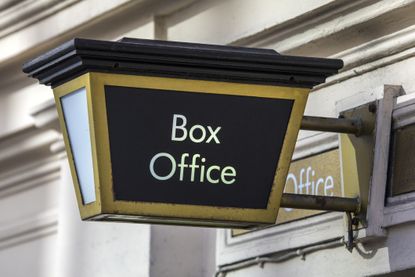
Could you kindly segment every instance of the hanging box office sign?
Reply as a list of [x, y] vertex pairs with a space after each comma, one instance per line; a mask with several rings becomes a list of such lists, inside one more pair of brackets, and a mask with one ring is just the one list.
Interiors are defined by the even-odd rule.
[[324, 82], [326, 77], [337, 72], [342, 65], [340, 60], [282, 56], [271, 50], [134, 39], [124, 39], [114, 42], [74, 39], [25, 64], [22, 71], [53, 88], [81, 216], [83, 220], [140, 222], [223, 227], [246, 227], [275, 223], [282, 193], [309, 91], [314, 86]]

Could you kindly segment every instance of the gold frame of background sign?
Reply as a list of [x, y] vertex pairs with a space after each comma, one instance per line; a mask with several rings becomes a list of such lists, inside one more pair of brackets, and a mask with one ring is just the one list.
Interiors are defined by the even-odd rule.
[[[78, 203], [82, 219], [105, 220], [105, 216], [116, 215], [122, 220], [122, 215], [131, 216], [136, 216], [137, 220], [125, 219], [125, 221], [156, 222], [161, 223], [165, 221], [207, 226], [215, 226], [215, 222], [222, 225], [227, 222], [232, 223], [236, 226], [258, 224], [273, 224], [276, 219], [284, 187], [285, 181], [309, 92], [308, 88], [300, 88], [211, 81], [128, 75], [90, 72], [55, 88], [54, 93], [69, 160]], [[123, 201], [114, 200], [112, 184], [112, 172], [106, 109], [105, 89], [108, 85], [125, 87], [169, 90], [202, 93], [232, 95], [294, 100], [294, 102], [277, 167], [274, 180], [266, 209], [258, 209], [179, 204]], [[87, 205], [83, 204], [76, 172], [60, 101], [61, 97], [85, 86], [87, 94], [89, 122], [90, 126], [96, 197], [96, 201]]]
[[[310, 167], [317, 174], [310, 176], [309, 181], [314, 182], [321, 178], [325, 181], [328, 176], [332, 176], [334, 183], [333, 192], [335, 197], [342, 197], [344, 189], [342, 180], [340, 152], [339, 148], [335, 148], [322, 151], [322, 152], [299, 158], [299, 159], [292, 161], [288, 172], [301, 179], [301, 168], [306, 169]], [[312, 217], [318, 216], [329, 211], [320, 210], [294, 209], [289, 213], [283, 211], [284, 208], [280, 208], [277, 220], [274, 226], [278, 226], [298, 221], [306, 220]], [[260, 227], [249, 230], [235, 229], [231, 229], [231, 236], [235, 237], [265, 229]], [[315, 190], [314, 194], [310, 193], [309, 195], [316, 195], [325, 196], [323, 192], [317, 194]], [[287, 191], [287, 186], [285, 189], [285, 193], [296, 193], [292, 191]], [[317, 189], [317, 183], [315, 183], [315, 189]], [[303, 193], [303, 195], [307, 195], [307, 193]], [[304, 174], [307, 174], [305, 169]], [[288, 183], [286, 180], [286, 187]], [[323, 186], [321, 189], [324, 190]]]

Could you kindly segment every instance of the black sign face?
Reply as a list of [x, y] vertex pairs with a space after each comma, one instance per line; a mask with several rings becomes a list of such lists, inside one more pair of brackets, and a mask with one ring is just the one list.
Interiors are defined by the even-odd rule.
[[189, 92], [110, 86], [105, 86], [114, 197], [118, 201], [148, 202], [262, 209], [267, 207], [269, 196], [293, 105], [293, 100]]

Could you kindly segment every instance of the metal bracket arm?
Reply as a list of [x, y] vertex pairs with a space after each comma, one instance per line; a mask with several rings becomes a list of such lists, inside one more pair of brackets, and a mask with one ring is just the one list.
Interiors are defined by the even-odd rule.
[[307, 130], [329, 132], [346, 133], [353, 134], [357, 136], [363, 133], [363, 125], [361, 119], [357, 118], [357, 119], [333, 118], [319, 117], [307, 116], [303, 116], [300, 129]]
[[306, 209], [317, 210], [337, 211], [344, 212], [351, 212], [357, 214], [360, 210], [360, 202], [358, 198], [331, 197], [326, 196], [308, 195], [299, 194], [283, 193], [280, 206], [286, 208]]

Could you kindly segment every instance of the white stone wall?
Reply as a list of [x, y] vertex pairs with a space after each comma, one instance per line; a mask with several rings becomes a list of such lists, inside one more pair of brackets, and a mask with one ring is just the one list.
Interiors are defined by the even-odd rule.
[[[177, 1], [173, 3], [166, 1], [93, 0], [75, 1], [40, 0], [36, 1], [8, 1], [10, 5], [0, 3], [0, 174], [0, 276], [211, 276], [215, 268], [215, 229], [168, 227], [157, 225], [81, 222], [76, 204], [75, 196], [61, 137], [59, 131], [51, 88], [40, 85], [23, 74], [20, 69], [23, 62], [74, 37], [82, 37], [115, 40], [125, 36], [147, 38], [153, 38], [163, 31], [157, 18], [188, 5], [192, 1]], [[13, 24], [20, 23], [19, 29]]]
[[[51, 88], [37, 84], [20, 71], [21, 63], [73, 37], [115, 40], [124, 36], [272, 48], [284, 54], [342, 58], [345, 63], [344, 69], [325, 84], [314, 89], [310, 96], [306, 110], [307, 115], [336, 116], [343, 105], [356, 105], [381, 96], [384, 83], [402, 85], [408, 94], [415, 92], [415, 26], [415, 0], [368, 0], [354, 1], [332, 0], [283, 1], [262, 0], [258, 1], [240, 0], [104, 0], [50, 0], [26, 1], [8, 0], [0, 3], [0, 276], [212, 276], [215, 267], [274, 252], [278, 254], [343, 237], [345, 229], [343, 215], [330, 213], [231, 239], [228, 231], [222, 230], [126, 224], [88, 223], [80, 222], [53, 105]], [[305, 260], [295, 257], [279, 263], [254, 266], [228, 273], [229, 276], [356, 276], [373, 275], [415, 267], [415, 246], [413, 218], [397, 211], [394, 215], [395, 224], [389, 224], [387, 240], [368, 247], [365, 254], [355, 251], [351, 254], [343, 247], [321, 250], [306, 255]], [[303, 152], [311, 145], [320, 151], [338, 145], [335, 138], [322, 136], [313, 132], [300, 132], [298, 144]]]

